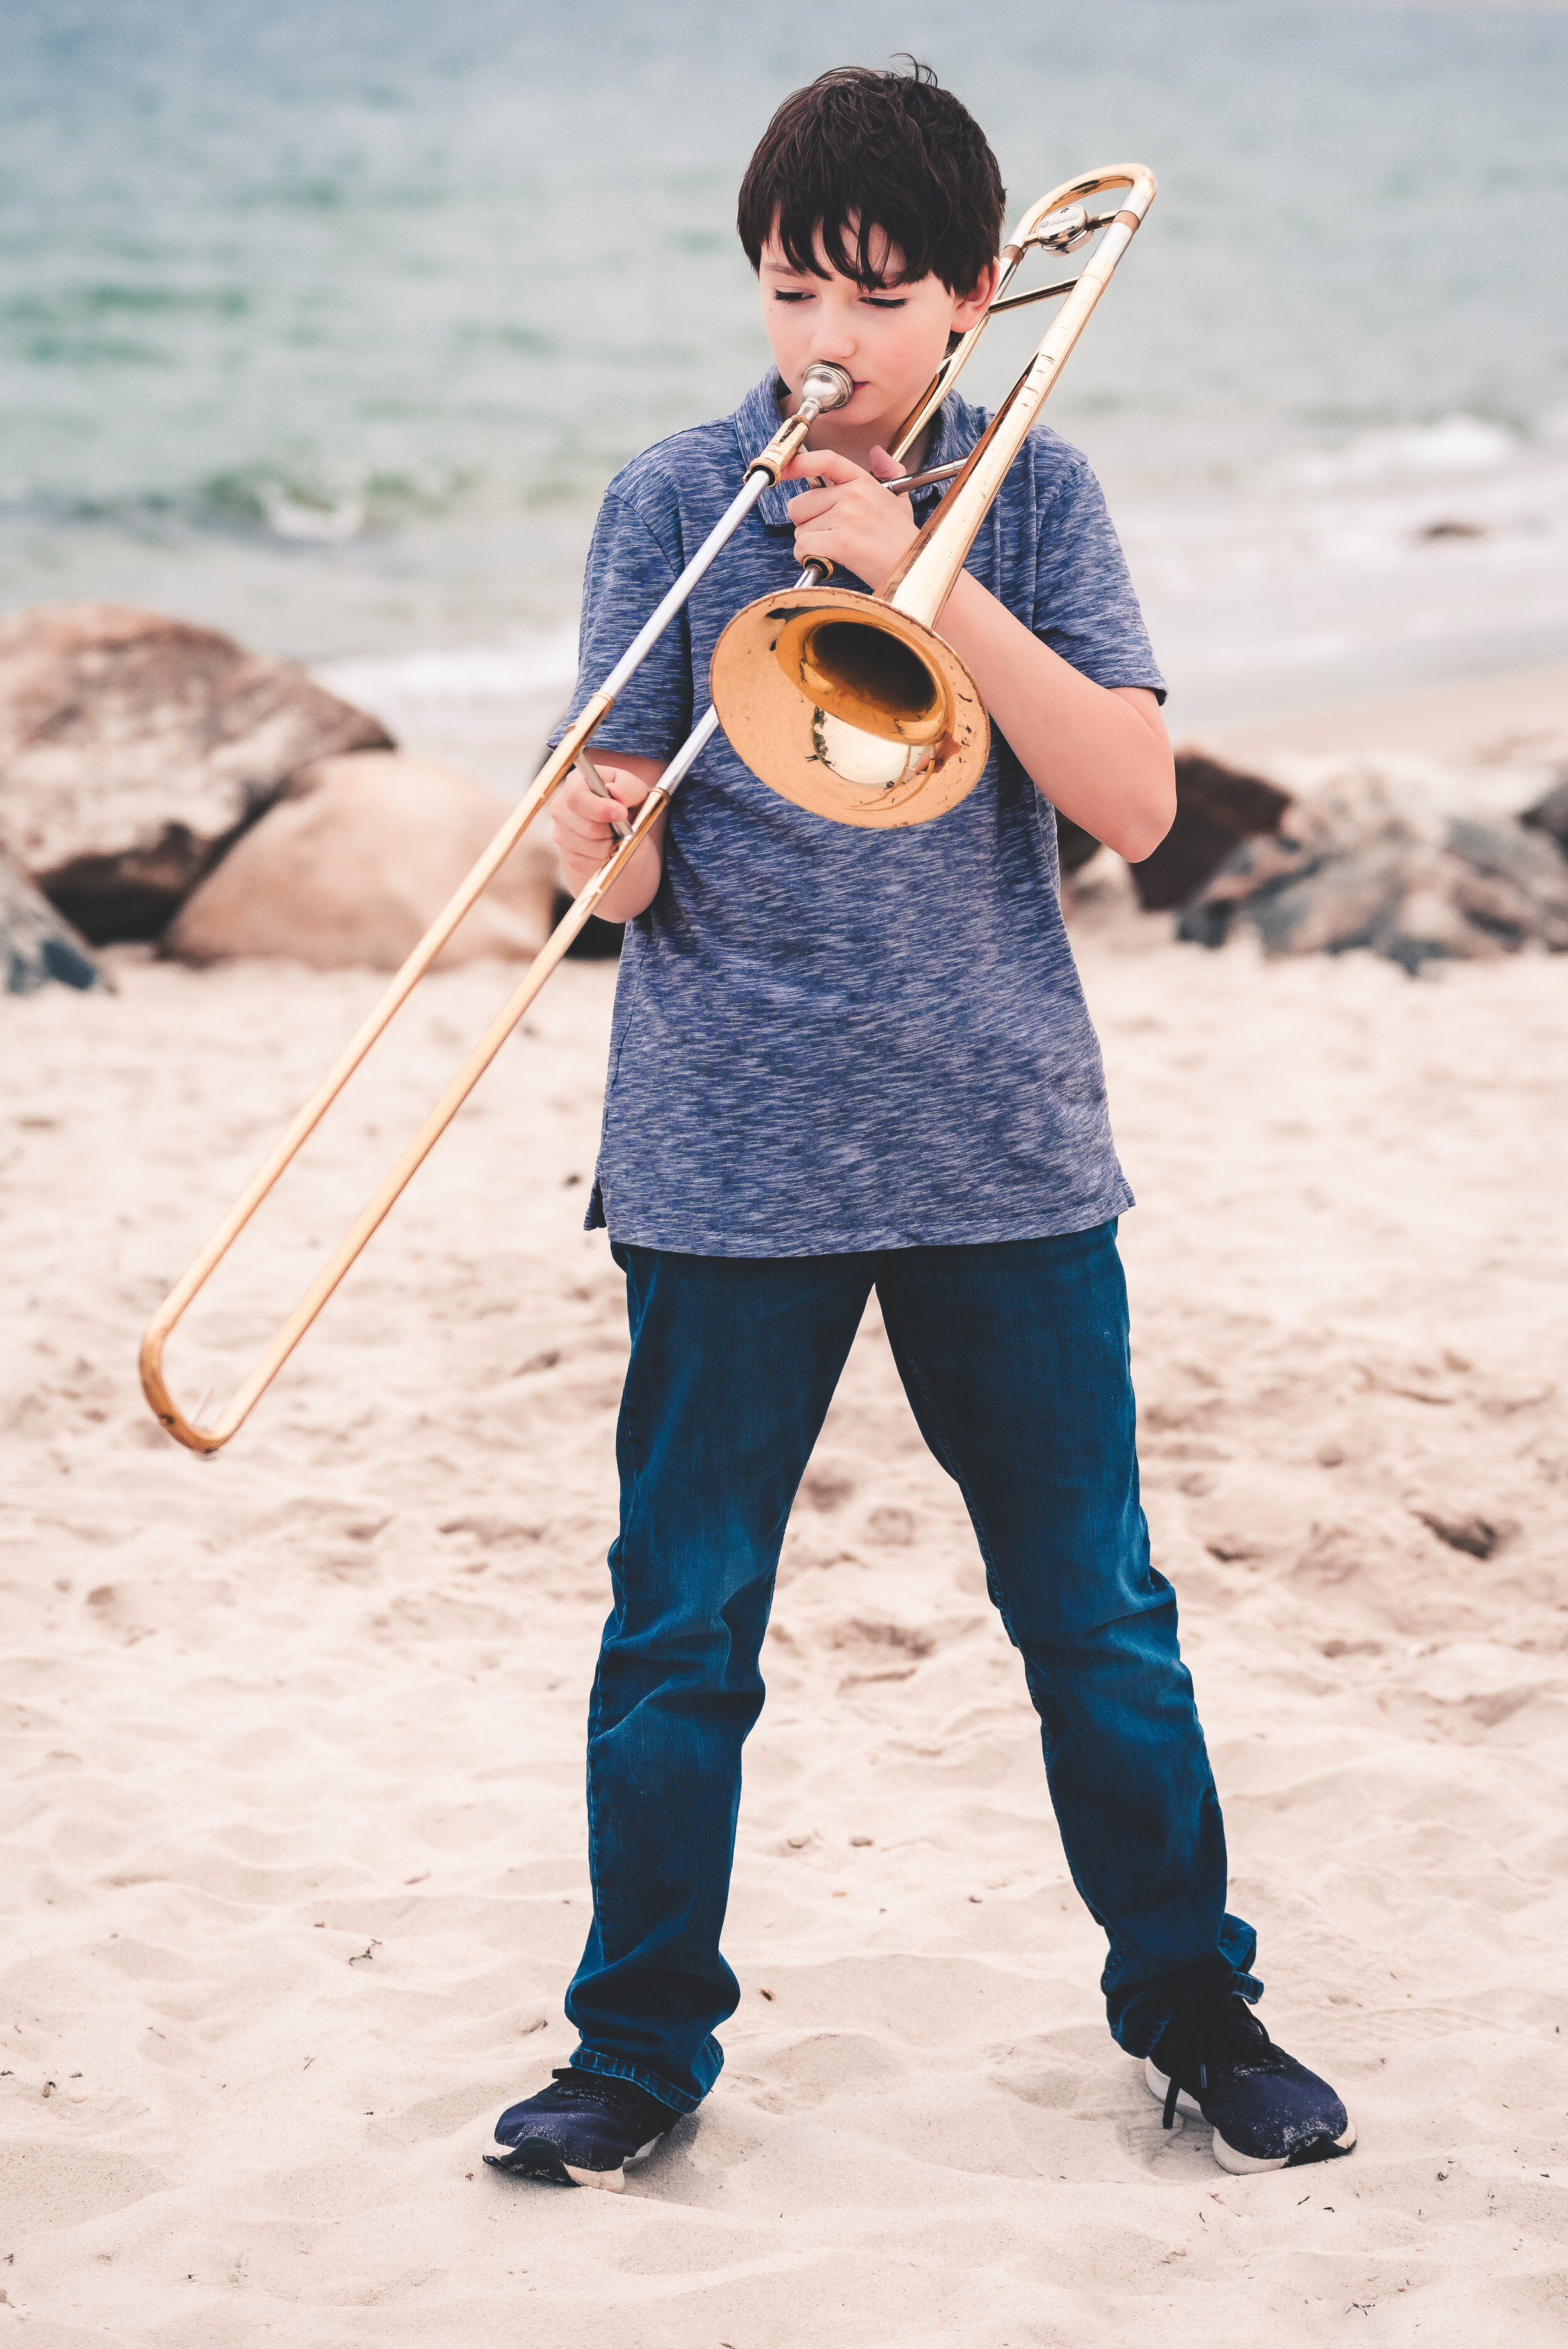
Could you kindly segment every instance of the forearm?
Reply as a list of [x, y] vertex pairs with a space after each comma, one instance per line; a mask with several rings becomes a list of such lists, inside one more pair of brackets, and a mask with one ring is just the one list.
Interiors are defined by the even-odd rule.
[[1173, 761], [1153, 693], [1109, 690], [1094, 684], [1051, 650], [966, 572], [961, 574], [936, 626], [971, 670], [989, 713], [1037, 786], [1067, 817], [1132, 863], [1150, 855], [1168, 830], [1175, 811]]

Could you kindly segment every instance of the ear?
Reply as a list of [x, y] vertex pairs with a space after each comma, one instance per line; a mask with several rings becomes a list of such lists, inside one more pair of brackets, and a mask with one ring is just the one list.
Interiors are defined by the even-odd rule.
[[965, 333], [977, 324], [985, 312], [995, 294], [1000, 264], [994, 261], [987, 264], [973, 289], [956, 304], [952, 323], [953, 331]]

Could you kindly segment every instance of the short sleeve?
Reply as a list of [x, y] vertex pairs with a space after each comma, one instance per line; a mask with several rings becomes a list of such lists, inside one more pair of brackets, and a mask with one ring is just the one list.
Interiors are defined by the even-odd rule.
[[[597, 690], [679, 574], [638, 507], [611, 486], [600, 511], [587, 558], [579, 635], [579, 674], [568, 712], [549, 738], [554, 747], [593, 691]], [[658, 758], [672, 756], [692, 730], [693, 701], [689, 624], [684, 608], [663, 632], [593, 736], [596, 748]]]
[[1038, 637], [1078, 671], [1104, 688], [1147, 687], [1165, 698], [1165, 684], [1156, 663], [1119, 541], [1096, 475], [1080, 458], [1046, 500], [1040, 520], [1033, 629]]

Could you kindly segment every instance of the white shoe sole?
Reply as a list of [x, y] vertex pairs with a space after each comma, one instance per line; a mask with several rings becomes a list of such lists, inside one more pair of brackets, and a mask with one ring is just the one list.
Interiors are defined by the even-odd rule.
[[[614, 2170], [596, 2171], [562, 2163], [565, 2175], [574, 2185], [616, 2193], [624, 2192], [625, 2182], [625, 2164]], [[627, 2158], [627, 2163], [642, 2161], [662, 2139], [662, 2131]]]
[[[1216, 2163], [1231, 2174], [1243, 2175], [1283, 2169], [1291, 2166], [1289, 2156], [1267, 2158], [1250, 2156], [1231, 2146], [1215, 2127], [1212, 2140]], [[1159, 2071], [1151, 2056], [1145, 2059], [1144, 2076], [1149, 2091], [1162, 2106], [1170, 2087], [1169, 2077]], [[1350, 2152], [1356, 2142], [1356, 2128], [1349, 2121], [1344, 2134], [1334, 2141], [1334, 2155], [1318, 2157], [1325, 2159]], [[1177, 2112], [1202, 2119], [1201, 2106], [1186, 2091], [1178, 2091]]]

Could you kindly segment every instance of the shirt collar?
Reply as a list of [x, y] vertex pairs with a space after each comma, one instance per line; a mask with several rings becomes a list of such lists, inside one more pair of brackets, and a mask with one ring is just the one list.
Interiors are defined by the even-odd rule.
[[[776, 369], [770, 367], [742, 401], [732, 419], [736, 430], [743, 471], [773, 439], [781, 419], [776, 398], [780, 388]], [[934, 419], [934, 437], [924, 462], [927, 467], [942, 464], [967, 456], [983, 426], [980, 417], [960, 413], [967, 407], [951, 391]], [[788, 502], [801, 492], [797, 482], [770, 485], [760, 496], [755, 510], [764, 524], [772, 529], [789, 529]], [[921, 523], [929, 518], [938, 491], [915, 494], [915, 509]]]

